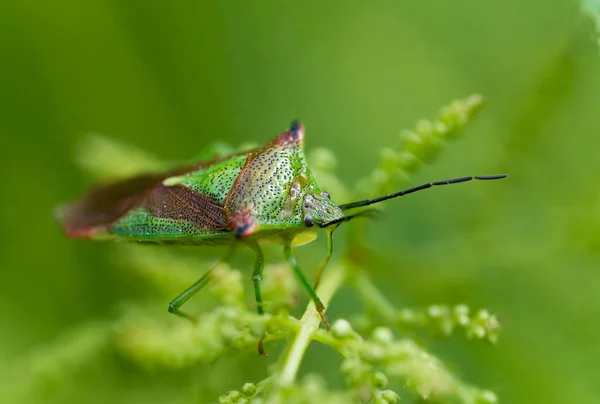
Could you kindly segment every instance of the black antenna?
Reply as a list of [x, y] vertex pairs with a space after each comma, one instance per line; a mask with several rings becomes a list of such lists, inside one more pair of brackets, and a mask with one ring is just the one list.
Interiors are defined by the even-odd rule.
[[[348, 203], [339, 206], [342, 210], [346, 210], [354, 208], [367, 206], [387, 200], [413, 193], [422, 190], [430, 188], [434, 186], [446, 185], [466, 182], [474, 179], [479, 180], [493, 180], [502, 179], [508, 177], [508, 174], [497, 174], [499, 175], [470, 176], [433, 182], [424, 184], [402, 191], [388, 195], [382, 196], [374, 199], [370, 199]], [[338, 221], [351, 220], [349, 219], [355, 215], [352, 215]], [[325, 224], [329, 225], [330, 223]]]

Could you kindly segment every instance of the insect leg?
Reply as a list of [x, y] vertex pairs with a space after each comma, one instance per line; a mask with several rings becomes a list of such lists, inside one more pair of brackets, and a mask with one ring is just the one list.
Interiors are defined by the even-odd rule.
[[257, 255], [252, 276], [252, 280], [254, 285], [255, 299], [257, 306], [257, 311], [259, 315], [264, 314], [263, 304], [261, 294], [260, 283], [262, 280], [262, 274], [264, 266], [264, 256], [260, 247], [257, 243], [253, 245], [253, 249], [256, 251]]
[[328, 231], [327, 248], [327, 254], [325, 258], [318, 268], [314, 285], [313, 289], [316, 290], [319, 286], [322, 274], [330, 259], [332, 255], [333, 251], [333, 229]]
[[293, 253], [289, 242], [284, 245], [284, 255], [294, 270], [297, 276], [302, 284], [309, 294], [311, 298], [315, 302], [316, 309], [321, 318], [322, 321], [327, 329], [330, 330], [330, 326], [326, 316], [324, 313], [325, 307], [313, 288], [310, 285], [302, 273], [301, 270]]
[[233, 254], [234, 250], [233, 248], [229, 250], [226, 256], [204, 274], [201, 278], [170, 302], [168, 312], [188, 319], [192, 321], [196, 321], [195, 317], [183, 312], [178, 309], [197, 293], [210, 281], [213, 270], [222, 264], [229, 261]]
[[[253, 243], [252, 248], [256, 251], [257, 255], [252, 275], [252, 279], [254, 287], [255, 295], [255, 299], [257, 306], [257, 312], [259, 315], [263, 315], [264, 311], [262, 299], [261, 294], [260, 283], [262, 279], [262, 274], [264, 266], [264, 256], [262, 251], [258, 243]], [[263, 335], [259, 341], [258, 346], [258, 353], [263, 356], [267, 356], [264, 350], [264, 342], [265, 334], [263, 331]]]

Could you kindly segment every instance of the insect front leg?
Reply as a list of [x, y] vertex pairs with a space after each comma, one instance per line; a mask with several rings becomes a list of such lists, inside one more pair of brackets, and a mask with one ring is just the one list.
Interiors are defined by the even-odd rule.
[[170, 302], [168, 309], [168, 312], [188, 319], [194, 322], [197, 321], [195, 317], [183, 312], [179, 310], [181, 306], [202, 289], [211, 279], [213, 270], [220, 265], [229, 261], [233, 255], [235, 249], [231, 248], [226, 256], [210, 269], [197, 281], [182, 293]]
[[284, 255], [294, 270], [297, 276], [302, 284], [309, 294], [315, 305], [318, 313], [327, 330], [329, 330], [330, 326], [327, 318], [324, 312], [325, 308], [322, 302], [303, 274], [298, 264], [295, 256], [292, 250], [289, 242], [284, 245]]

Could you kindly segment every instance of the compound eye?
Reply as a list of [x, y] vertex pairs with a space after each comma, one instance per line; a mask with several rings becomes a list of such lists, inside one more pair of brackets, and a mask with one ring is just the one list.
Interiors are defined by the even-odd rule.
[[325, 198], [330, 199], [330, 194], [327, 192], [323, 191], [322, 194], [322, 196], [327, 197]]
[[313, 217], [309, 215], [306, 215], [304, 219], [304, 224], [306, 227], [310, 227], [314, 226], [315, 223]]

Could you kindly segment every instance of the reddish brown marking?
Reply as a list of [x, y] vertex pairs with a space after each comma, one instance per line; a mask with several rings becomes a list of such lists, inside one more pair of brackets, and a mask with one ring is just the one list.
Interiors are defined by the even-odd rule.
[[273, 139], [268, 145], [276, 145], [280, 146], [285, 147], [296, 144], [302, 144], [304, 140], [304, 125], [299, 121], [294, 121], [288, 130], [282, 133]]
[[233, 212], [229, 217], [229, 224], [234, 234], [238, 238], [243, 238], [247, 237], [255, 232], [258, 226], [256, 219], [248, 209]]
[[163, 175], [143, 175], [135, 178], [101, 186], [93, 189], [79, 200], [59, 209], [57, 216], [63, 227], [67, 236], [75, 238], [92, 238], [98, 230], [104, 230], [132, 209], [144, 204], [156, 217], [187, 220], [204, 229], [217, 230], [225, 230], [227, 221], [222, 207], [218, 206], [208, 197], [183, 186], [177, 186], [167, 187], [161, 184], [163, 179], [173, 174]]
[[67, 236], [88, 238], [93, 236], [96, 230], [105, 229], [132, 209], [140, 205], [146, 196], [162, 183], [164, 179], [174, 176], [184, 175], [190, 172], [205, 168], [235, 156], [247, 154], [249, 151], [244, 151], [210, 161], [184, 165], [164, 173], [148, 174], [143, 174], [135, 177], [96, 187], [76, 201], [59, 208], [57, 212], [57, 218], [63, 227]]
[[94, 229], [106, 227], [142, 202], [144, 198], [163, 177], [155, 175], [142, 175], [135, 178], [100, 186], [90, 191], [77, 201], [60, 208], [57, 216], [69, 237], [91, 237], [94, 233]]
[[86, 229], [70, 229], [72, 230], [67, 229], [66, 231], [66, 235], [71, 238], [91, 238], [95, 235], [97, 231], [93, 228], [88, 228]]
[[224, 209], [213, 202], [208, 196], [199, 193], [183, 185], [165, 186], [161, 184], [154, 189], [143, 201], [143, 204], [155, 217], [184, 220], [190, 222], [203, 229], [216, 230], [225, 230], [227, 221], [225, 215]]
[[227, 213], [227, 217], [230, 230], [234, 233], [237, 238], [241, 238], [246, 237], [252, 233], [256, 228], [258, 224], [256, 220], [249, 209], [244, 210], [232, 211], [230, 202], [232, 197], [237, 193], [239, 188], [246, 181], [245, 178], [248, 173], [248, 168], [251, 162], [254, 158], [256, 154], [252, 152], [247, 154], [247, 158], [228, 194], [224, 202], [224, 206]]

